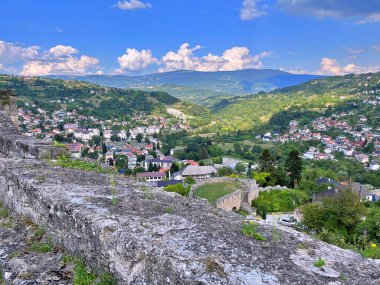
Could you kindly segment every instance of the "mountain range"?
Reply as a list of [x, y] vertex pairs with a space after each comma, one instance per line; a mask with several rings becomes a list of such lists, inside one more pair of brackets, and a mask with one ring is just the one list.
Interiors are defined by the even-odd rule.
[[149, 91], [163, 91], [181, 99], [184, 99], [198, 103], [203, 103], [209, 101], [213, 98], [212, 103], [223, 98], [229, 98], [237, 95], [250, 94], [255, 94], [263, 91], [265, 92], [273, 90], [303, 83], [313, 79], [321, 78], [322, 76], [303, 74], [294, 74], [278, 70], [268, 69], [245, 69], [247, 70], [210, 72], [192, 71], [178, 71], [159, 73], [155, 73], [147, 75], [134, 76], [118, 75], [94, 75], [78, 76], [62, 75], [48, 76], [51, 78], [58, 78], [66, 80], [77, 80], [111, 87], [141, 89]]

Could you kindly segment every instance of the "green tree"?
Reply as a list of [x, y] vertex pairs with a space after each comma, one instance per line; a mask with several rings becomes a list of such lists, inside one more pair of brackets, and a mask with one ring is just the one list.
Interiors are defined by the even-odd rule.
[[275, 166], [274, 164], [274, 160], [270, 153], [271, 152], [267, 149], [264, 149], [261, 154], [260, 156], [259, 163], [259, 168], [260, 172], [265, 172], [270, 173], [274, 170]]
[[89, 143], [91, 147], [92, 146], [100, 146], [102, 144], [103, 140], [104, 139], [100, 136], [93, 136]]
[[177, 163], [172, 163], [172, 165], [170, 171], [172, 174], [178, 171], [179, 171], [179, 167]]
[[105, 154], [106, 154], [108, 150], [106, 145], [103, 143], [102, 144], [102, 153]]
[[231, 168], [227, 167], [222, 167], [218, 169], [218, 175], [221, 176], [228, 176], [232, 174], [233, 172]]
[[91, 152], [89, 153], [89, 157], [96, 160], [99, 158], [99, 153], [96, 151]]
[[137, 143], [138, 141], [140, 144], [143, 138], [143, 134], [142, 133], [138, 133], [136, 136]]
[[270, 181], [270, 173], [264, 172], [253, 172], [252, 178], [258, 183], [260, 187], [264, 187], [268, 186], [268, 182]]
[[286, 160], [286, 166], [287, 170], [290, 174], [289, 173], [290, 179], [290, 187], [293, 188], [301, 181], [302, 175], [303, 163], [298, 151], [299, 150], [291, 150]]
[[187, 176], [184, 181], [187, 185], [192, 185], [196, 183], [196, 180], [191, 176]]
[[320, 232], [324, 229], [333, 232], [339, 231], [346, 236], [354, 232], [354, 230], [358, 224], [362, 221], [362, 217], [366, 215], [367, 210], [356, 193], [350, 189], [345, 189], [338, 192], [336, 196], [325, 198], [321, 202], [308, 204], [304, 205], [301, 209], [303, 216], [303, 223], [311, 229]]
[[207, 148], [203, 147], [201, 147], [200, 154], [200, 159], [206, 159], [210, 156], [209, 155]]
[[239, 174], [241, 174], [245, 173], [246, 169], [246, 167], [243, 163], [239, 162], [238, 162], [235, 167], [235, 171]]
[[111, 139], [110, 137], [111, 141], [116, 142], [122, 141], [121, 140], [121, 138], [116, 134], [112, 134]]

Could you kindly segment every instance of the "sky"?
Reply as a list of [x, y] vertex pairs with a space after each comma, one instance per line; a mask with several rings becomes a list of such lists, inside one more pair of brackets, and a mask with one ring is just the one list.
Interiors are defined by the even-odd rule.
[[178, 70], [223, 71], [257, 68], [279, 69], [295, 73], [334, 75], [380, 71], [380, 0], [124, 0], [120, 1], [114, 0], [0, 0], [0, 73], [30, 76], [57, 74], [82, 75], [89, 74], [116, 74], [135, 75]]

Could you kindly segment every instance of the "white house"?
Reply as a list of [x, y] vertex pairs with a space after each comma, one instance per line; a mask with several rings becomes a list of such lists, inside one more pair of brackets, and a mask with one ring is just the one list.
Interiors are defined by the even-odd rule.
[[149, 182], [159, 181], [163, 180], [166, 176], [166, 174], [165, 173], [157, 172], [145, 172], [143, 173], [138, 173], [136, 174], [136, 178], [139, 180], [141, 180]]
[[110, 130], [105, 130], [103, 134], [103, 135], [105, 139], [110, 140], [110, 139], [112, 135], [112, 131]]
[[190, 176], [197, 179], [206, 179], [212, 177], [212, 176], [217, 174], [217, 170], [212, 166], [203, 166], [189, 165], [183, 170], [179, 173], [173, 174], [175, 180], [180, 180], [189, 176]]

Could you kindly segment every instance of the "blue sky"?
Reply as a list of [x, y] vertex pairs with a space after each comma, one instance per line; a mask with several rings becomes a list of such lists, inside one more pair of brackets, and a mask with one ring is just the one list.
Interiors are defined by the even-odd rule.
[[356, 73], [380, 70], [380, 0], [374, 0], [222, 0], [129, 0], [125, 1], [109, 0], [67, 0], [63, 1], [19, 0], [1, 0], [0, 7], [2, 13], [0, 29], [0, 73], [9, 73], [27, 75], [72, 74], [141, 74], [182, 69], [190, 69], [203, 71], [234, 70], [249, 68], [272, 68], [301, 73], [333, 74]]

